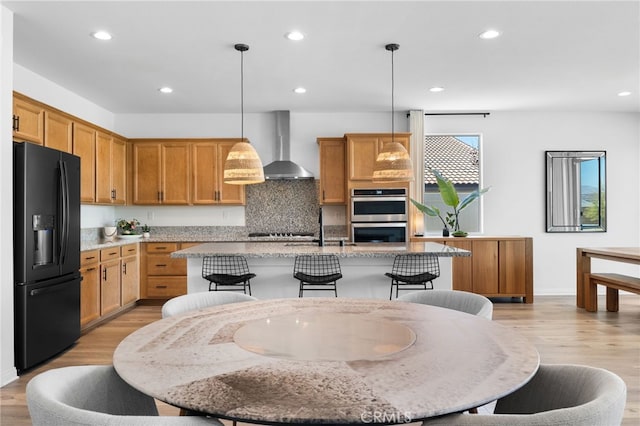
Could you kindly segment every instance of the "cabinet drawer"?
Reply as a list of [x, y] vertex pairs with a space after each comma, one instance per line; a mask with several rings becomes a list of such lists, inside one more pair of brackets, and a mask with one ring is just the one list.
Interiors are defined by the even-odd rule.
[[187, 276], [183, 277], [149, 277], [147, 283], [147, 297], [170, 297], [182, 295], [187, 293]]
[[121, 256], [123, 257], [130, 256], [134, 255], [138, 253], [138, 244], [126, 244], [128, 245], [121, 246]]
[[146, 271], [147, 275], [187, 275], [187, 264], [186, 259], [178, 259], [172, 258], [168, 255], [152, 255], [147, 255], [147, 266]]
[[146, 243], [146, 253], [170, 253], [178, 250], [178, 243]]
[[96, 249], [97, 250], [90, 250], [81, 252], [80, 263], [81, 267], [99, 262], [100, 258], [100, 251]]
[[110, 247], [112, 248], [108, 248], [100, 250], [100, 261], [104, 261], [114, 259], [116, 259], [120, 257], [120, 247]]

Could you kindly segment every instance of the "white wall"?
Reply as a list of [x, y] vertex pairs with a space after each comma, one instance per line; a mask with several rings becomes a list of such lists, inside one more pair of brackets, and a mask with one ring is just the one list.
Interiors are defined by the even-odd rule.
[[[575, 294], [576, 247], [640, 246], [640, 171], [640, 114], [624, 113], [572, 112], [493, 112], [486, 118], [475, 116], [426, 116], [425, 133], [479, 133], [483, 134], [482, 159], [482, 186], [492, 186], [491, 190], [481, 198], [484, 205], [484, 233], [488, 235], [521, 235], [533, 237], [534, 253], [534, 294]], [[607, 233], [545, 233], [545, 150], [607, 150]], [[640, 275], [640, 267], [593, 260], [593, 270], [608, 270]]]
[[13, 297], [13, 242], [12, 185], [13, 179], [12, 174], [12, 129], [6, 124], [11, 114], [12, 108], [13, 41], [13, 13], [0, 5], [0, 115], [3, 123], [0, 127], [0, 224], [0, 254], [0, 319], [0, 386], [17, 378], [14, 362]]

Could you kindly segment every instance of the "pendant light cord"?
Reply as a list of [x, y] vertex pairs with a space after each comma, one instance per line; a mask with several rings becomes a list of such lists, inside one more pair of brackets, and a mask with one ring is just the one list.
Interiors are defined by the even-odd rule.
[[241, 91], [240, 89], [241, 97], [241, 139], [244, 139], [244, 131], [243, 133], [244, 125], [244, 72], [244, 68], [243, 63], [244, 51], [241, 51]]
[[395, 120], [394, 97], [394, 50], [396, 49], [392, 49], [391, 52], [391, 105], [392, 117], [391, 115], [392, 121], [392, 127], [392, 143], [395, 139]]
[[395, 98], [394, 100], [395, 94], [395, 87], [394, 64], [394, 52], [399, 49], [399, 44], [393, 43], [385, 45], [385, 49], [391, 52], [391, 109], [392, 113], [391, 118], [392, 138], [391, 142], [394, 142], [395, 138]]

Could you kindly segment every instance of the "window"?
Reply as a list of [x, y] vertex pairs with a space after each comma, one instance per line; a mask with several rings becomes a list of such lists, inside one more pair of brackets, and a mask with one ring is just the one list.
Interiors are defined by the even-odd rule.
[[[426, 135], [424, 147], [424, 185], [423, 204], [438, 207], [445, 217], [447, 211], [452, 211], [451, 207], [444, 205], [439, 192], [435, 177], [429, 170], [436, 169], [453, 183], [461, 200], [465, 198], [469, 193], [479, 189], [480, 181], [479, 153], [481, 137], [476, 134]], [[460, 229], [469, 232], [481, 232], [480, 213], [480, 203], [476, 200], [465, 208], [460, 215]], [[425, 233], [438, 233], [443, 229], [443, 225], [439, 218], [425, 215], [424, 222]]]

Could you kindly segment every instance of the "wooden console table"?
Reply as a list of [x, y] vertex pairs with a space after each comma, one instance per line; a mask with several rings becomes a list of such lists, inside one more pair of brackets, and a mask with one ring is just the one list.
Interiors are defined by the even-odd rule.
[[596, 258], [613, 261], [636, 264], [640, 264], [640, 247], [606, 247], [602, 248], [577, 248], [576, 287], [577, 307], [585, 308], [585, 287], [588, 283], [591, 272], [591, 258]]
[[533, 303], [533, 241], [532, 237], [510, 236], [471, 236], [463, 238], [445, 237], [412, 237], [411, 241], [426, 241], [435, 242], [471, 251], [471, 257], [461, 258], [452, 259], [452, 283], [453, 289], [471, 292], [483, 295], [487, 297], [521, 297], [525, 303]]

